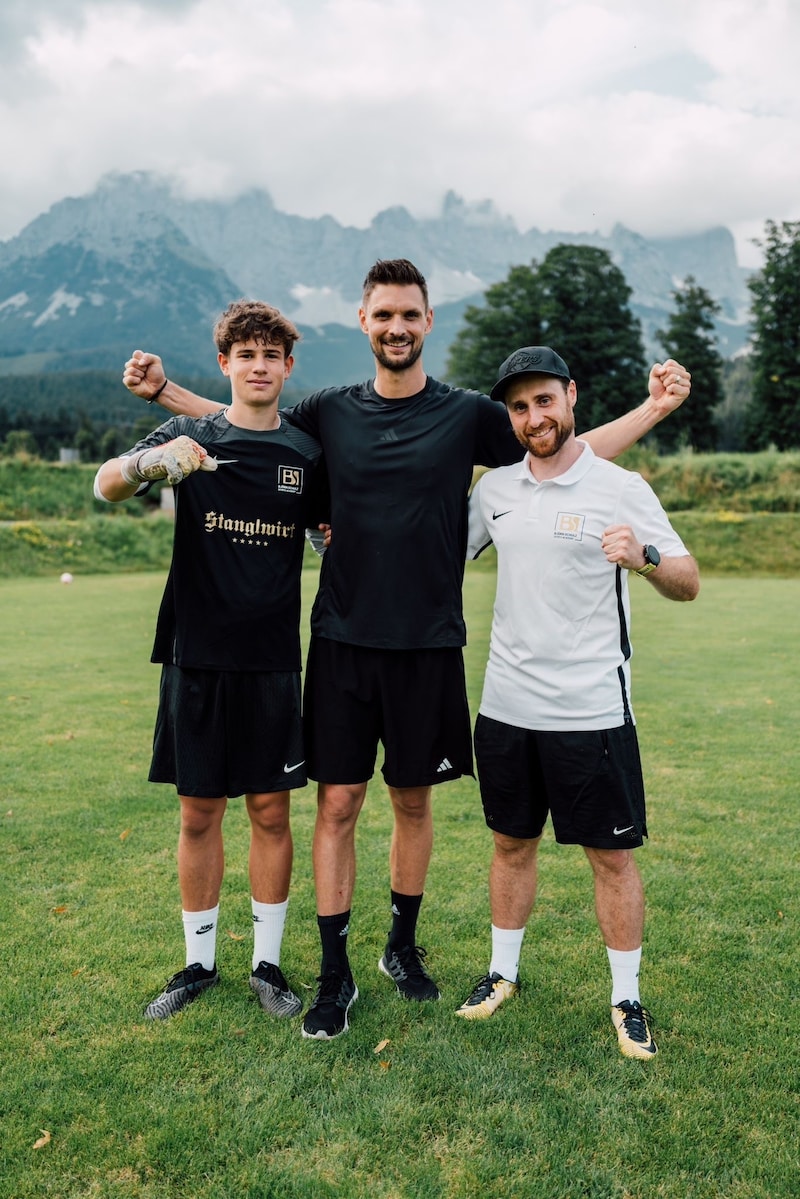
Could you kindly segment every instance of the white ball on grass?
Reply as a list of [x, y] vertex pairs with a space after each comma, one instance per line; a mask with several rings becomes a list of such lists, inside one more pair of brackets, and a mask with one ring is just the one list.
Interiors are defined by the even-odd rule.
[[71, 584], [73, 581], [73, 575], [68, 572], [63, 572], [60, 577], [60, 582], [63, 584]]

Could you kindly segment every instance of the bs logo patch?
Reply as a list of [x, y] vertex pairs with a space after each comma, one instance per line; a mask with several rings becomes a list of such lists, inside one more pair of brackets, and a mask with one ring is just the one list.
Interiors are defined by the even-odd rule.
[[556, 517], [554, 536], [560, 539], [567, 539], [579, 541], [583, 539], [585, 516], [571, 513], [559, 512]]
[[301, 494], [303, 489], [303, 477], [304, 471], [302, 467], [278, 466], [278, 483], [277, 488], [279, 492], [287, 492]]

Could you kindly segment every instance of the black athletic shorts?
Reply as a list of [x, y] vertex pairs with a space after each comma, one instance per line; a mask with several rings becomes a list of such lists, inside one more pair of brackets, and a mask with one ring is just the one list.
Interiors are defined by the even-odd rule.
[[160, 696], [149, 779], [153, 782], [174, 783], [180, 795], [205, 798], [276, 792], [304, 786], [307, 781], [300, 712], [300, 677], [298, 672], [237, 672], [197, 670], [166, 665], [162, 667]]
[[549, 812], [557, 842], [604, 849], [639, 847], [647, 835], [644, 789], [636, 728], [631, 723], [606, 730], [569, 732], [536, 732], [509, 725], [478, 714], [475, 729], [475, 755], [486, 823], [491, 829], [511, 837], [531, 839], [541, 835]]
[[312, 638], [308, 659], [304, 698], [304, 722], [309, 776], [324, 783], [359, 784], [373, 777], [379, 741], [384, 745], [383, 775], [387, 785], [397, 788], [421, 787], [473, 774], [471, 737], [462, 652], [457, 648], [409, 650], [388, 650], [360, 647], [321, 638]]

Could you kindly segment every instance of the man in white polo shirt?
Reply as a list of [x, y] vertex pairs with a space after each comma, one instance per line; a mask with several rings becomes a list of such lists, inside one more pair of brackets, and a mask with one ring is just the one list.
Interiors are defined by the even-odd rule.
[[[587, 443], [576, 439], [573, 412], [578, 392], [564, 360], [548, 346], [518, 349], [502, 365], [491, 398], [505, 403], [516, 436], [527, 452], [521, 464], [496, 469], [479, 480], [470, 501], [469, 558], [495, 543], [498, 559], [497, 587], [488, 666], [475, 731], [476, 758], [486, 821], [495, 836], [490, 878], [492, 956], [488, 971], [456, 1013], [467, 1019], [486, 1018], [519, 990], [518, 964], [525, 927], [535, 900], [538, 845], [549, 813], [557, 842], [582, 845], [593, 871], [597, 918], [607, 948], [612, 977], [611, 1014], [623, 1055], [647, 1060], [656, 1054], [648, 1013], [641, 1005], [638, 980], [644, 921], [644, 891], [633, 853], [647, 835], [644, 791], [635, 724], [630, 699], [629, 572], [636, 572], [667, 599], [692, 601], [699, 591], [698, 567], [671, 525], [654, 492], [639, 475], [596, 457]], [[670, 384], [686, 385], [688, 372], [673, 364], [652, 367], [650, 394]]]

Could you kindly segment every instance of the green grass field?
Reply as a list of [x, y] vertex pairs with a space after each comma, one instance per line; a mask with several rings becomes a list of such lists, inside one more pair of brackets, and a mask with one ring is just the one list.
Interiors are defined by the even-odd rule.
[[[650, 843], [638, 853], [649, 900], [641, 992], [656, 1018], [660, 1055], [646, 1065], [621, 1058], [610, 1022], [608, 966], [592, 913], [590, 874], [580, 851], [545, 840], [538, 901], [522, 954], [523, 994], [485, 1024], [466, 1024], [451, 1014], [488, 963], [487, 867], [491, 846], [472, 779], [436, 791], [436, 847], [419, 931], [444, 1000], [412, 1008], [375, 969], [389, 923], [387, 861], [391, 822], [381, 783], [373, 782], [358, 828], [359, 871], [350, 944], [360, 995], [349, 1034], [330, 1044], [302, 1040], [298, 1024], [269, 1021], [249, 994], [250, 918], [246, 865], [247, 829], [241, 802], [229, 805], [219, 951], [222, 984], [171, 1022], [152, 1026], [141, 1020], [142, 1006], [183, 961], [174, 855], [178, 808], [170, 789], [145, 783], [159, 671], [147, 661], [163, 574], [78, 576], [69, 588], [48, 577], [0, 580], [0, 663], [3, 761], [0, 830], [3, 927], [0, 1188], [1, 1199], [367, 1199], [467, 1199], [487, 1195], [541, 1199], [788, 1199], [800, 1193], [797, 1048], [800, 947], [797, 892], [797, 578], [708, 578], [695, 605], [671, 604], [634, 579], [634, 696], [648, 784]], [[310, 787], [294, 797], [295, 871], [282, 964], [291, 981], [310, 999], [318, 963], [309, 847], [315, 800]], [[466, 665], [476, 711], [493, 596], [491, 562], [468, 568], [465, 592], [470, 631]], [[310, 598], [316, 575], [308, 569], [303, 579]]]

